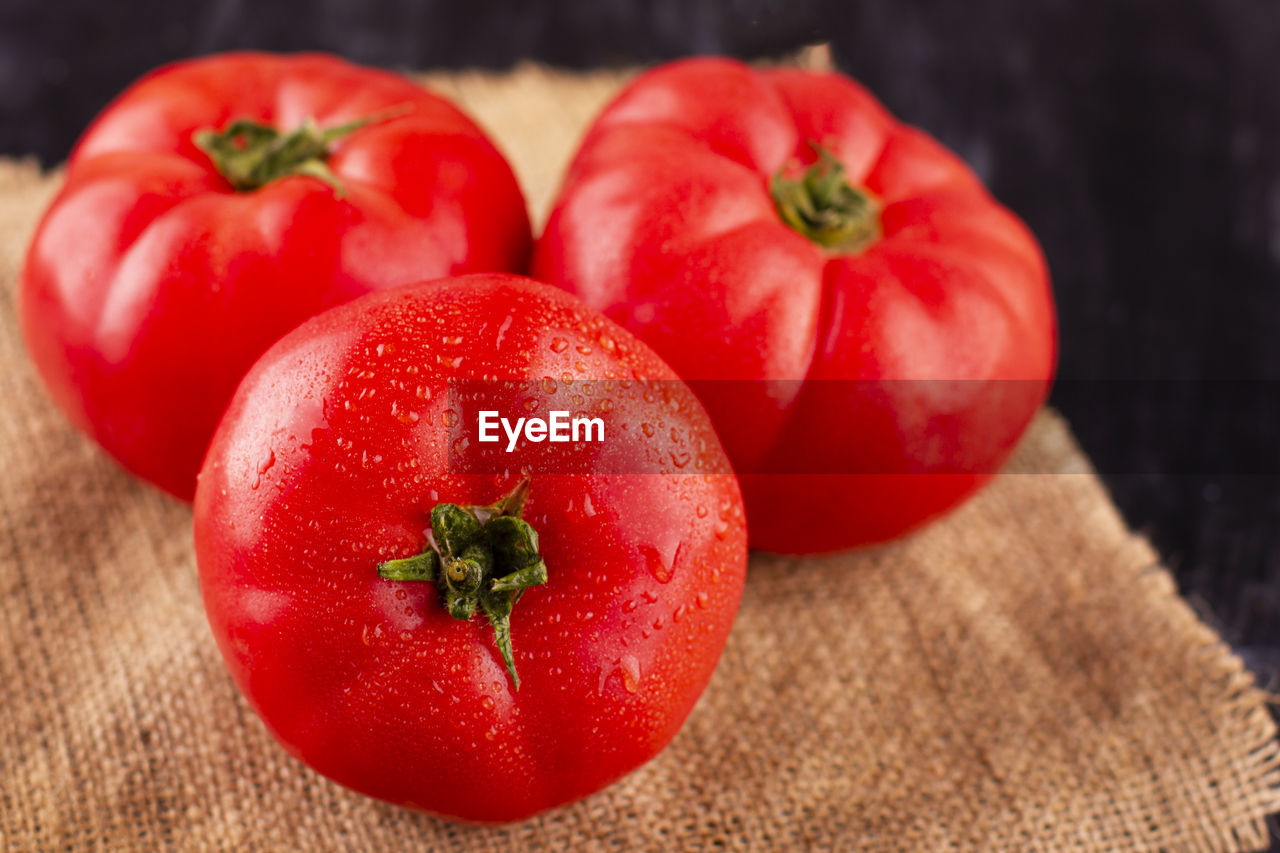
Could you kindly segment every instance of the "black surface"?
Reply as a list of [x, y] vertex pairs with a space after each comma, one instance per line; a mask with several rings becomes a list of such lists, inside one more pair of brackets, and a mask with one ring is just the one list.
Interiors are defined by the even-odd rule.
[[[755, 56], [829, 38], [840, 66], [870, 86], [898, 115], [929, 130], [970, 160], [1000, 198], [1028, 220], [1045, 246], [1055, 281], [1062, 330], [1061, 385], [1055, 395], [1131, 523], [1151, 535], [1190, 598], [1272, 684], [1280, 667], [1280, 467], [1276, 380], [1280, 378], [1280, 73], [1280, 4], [1270, 0], [1172, 0], [847, 3], [569, 2], [534, 4], [493, 2], [289, 3], [204, 2], [3, 0], [0, 4], [0, 152], [60, 160], [88, 119], [131, 78], [167, 59], [228, 48], [328, 49], [360, 61], [396, 67], [503, 66], [527, 57], [578, 67], [710, 52]], [[1227, 393], [1211, 380], [1234, 380]]]

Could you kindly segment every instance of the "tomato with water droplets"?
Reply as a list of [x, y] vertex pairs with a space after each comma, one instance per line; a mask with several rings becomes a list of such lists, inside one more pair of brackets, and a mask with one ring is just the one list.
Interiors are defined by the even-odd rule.
[[[246, 376], [213, 440], [196, 492], [195, 529], [201, 588], [211, 627], [229, 670], [254, 709], [289, 751], [326, 776], [364, 793], [418, 809], [478, 821], [515, 820], [589, 794], [650, 759], [671, 740], [711, 677], [741, 597], [746, 561], [746, 530], [739, 489], [707, 416], [689, 390], [645, 344], [560, 290], [514, 276], [491, 274], [429, 282], [368, 296], [310, 319], [271, 348]], [[544, 412], [585, 391], [613, 405], [590, 412], [603, 423], [604, 441], [569, 448], [527, 441], [510, 454], [477, 441], [474, 394], [509, 417], [527, 414], [522, 402], [533, 397]], [[681, 467], [671, 460], [675, 449], [693, 458]]]

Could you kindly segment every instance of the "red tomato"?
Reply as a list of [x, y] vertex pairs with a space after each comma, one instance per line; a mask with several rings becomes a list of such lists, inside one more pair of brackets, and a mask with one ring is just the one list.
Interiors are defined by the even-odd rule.
[[1031, 233], [988, 194], [963, 162], [920, 131], [898, 123], [864, 89], [841, 75], [793, 70], [759, 70], [714, 57], [672, 63], [641, 75], [608, 106], [590, 128], [535, 252], [532, 274], [573, 292], [648, 343], [686, 380], [732, 380], [696, 383], [743, 484], [753, 547], [803, 553], [838, 549], [898, 536], [960, 502], [998, 469], [1044, 399], [1056, 357], [1055, 321], [1045, 262]]
[[30, 352], [57, 405], [127, 469], [188, 500], [209, 438], [242, 375], [269, 345], [310, 315], [365, 293], [414, 280], [459, 272], [521, 269], [531, 240], [523, 199], [509, 166], [477, 126], [448, 102], [401, 77], [320, 55], [228, 54], [176, 64], [154, 72], [127, 90], [96, 119], [71, 155], [64, 187], [48, 210], [30, 247], [22, 279], [22, 321]]
[[[273, 734], [297, 757], [344, 786], [409, 807], [477, 821], [514, 820], [591, 793], [652, 757], [670, 741], [707, 683], [722, 650], [740, 599], [746, 563], [745, 517], [737, 485], [704, 410], [661, 360], [628, 333], [559, 290], [517, 276], [471, 275], [374, 294], [312, 318], [272, 347], [245, 377], [211, 445], [195, 498], [195, 535], [201, 587], [211, 628], [234, 679]], [[545, 444], [526, 444], [521, 467], [486, 469], [460, 391], [466, 379], [517, 392], [486, 398], [505, 415], [528, 414], [575, 393], [603, 423], [604, 442], [577, 448], [603, 465], [600, 472], [565, 473]], [[508, 533], [524, 545], [492, 535], [477, 556], [432, 516], [473, 506], [481, 519], [500, 514], [505, 497]], [[514, 654], [509, 673], [502, 655], [504, 627]], [[387, 580], [416, 572], [435, 576], [432, 582]], [[627, 456], [644, 461], [636, 473], [619, 473]], [[531, 575], [502, 588], [492, 582], [521, 571]], [[516, 531], [515, 515], [537, 534]]]

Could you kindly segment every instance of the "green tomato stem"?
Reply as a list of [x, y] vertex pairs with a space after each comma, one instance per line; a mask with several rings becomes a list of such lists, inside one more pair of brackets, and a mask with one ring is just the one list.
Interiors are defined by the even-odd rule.
[[385, 562], [378, 566], [380, 576], [386, 579], [401, 581], [436, 581], [440, 571], [440, 557], [433, 549], [410, 557]]
[[301, 175], [314, 177], [329, 185], [340, 198], [343, 194], [342, 185], [327, 165], [332, 145], [359, 129], [403, 115], [411, 109], [408, 104], [400, 107], [340, 125], [321, 129], [309, 118], [288, 134], [275, 128], [246, 118], [232, 120], [221, 131], [207, 128], [196, 131], [192, 137], [195, 145], [208, 156], [222, 176], [239, 192], [251, 192], [283, 177]]
[[511, 613], [526, 589], [547, 582], [547, 567], [539, 555], [537, 532], [520, 517], [531, 485], [527, 477], [511, 493], [489, 506], [464, 506], [448, 503], [436, 504], [431, 513], [432, 542], [420, 554], [379, 564], [378, 576], [391, 581], [427, 581], [437, 584], [443, 605], [454, 619], [470, 620], [478, 608], [492, 625], [497, 647], [517, 691], [521, 687], [514, 660], [510, 628]]
[[770, 191], [780, 218], [794, 230], [826, 249], [841, 253], [855, 253], [863, 250], [880, 238], [880, 204], [867, 190], [853, 187], [848, 181], [844, 167], [830, 152], [815, 144], [818, 160], [797, 178], [785, 177], [786, 167], [780, 168], [770, 181]]

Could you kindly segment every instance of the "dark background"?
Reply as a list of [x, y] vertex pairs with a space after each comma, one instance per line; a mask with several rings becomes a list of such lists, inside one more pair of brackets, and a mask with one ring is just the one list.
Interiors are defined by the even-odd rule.
[[1082, 0], [860, 3], [583, 0], [542, 4], [413, 0], [383, 3], [114, 0], [0, 0], [0, 151], [58, 163], [91, 117], [131, 79], [165, 60], [231, 48], [325, 49], [368, 63], [400, 68], [504, 66], [528, 57], [574, 68], [651, 61], [690, 53], [719, 52], [749, 57], [780, 53], [815, 40], [831, 40], [837, 65], [872, 88], [897, 115], [932, 132], [969, 160], [1000, 198], [1025, 218], [1043, 241], [1055, 282], [1062, 334], [1060, 381], [1054, 394], [1132, 525], [1152, 537], [1190, 599], [1271, 685], [1280, 684], [1280, 428], [1280, 166], [1280, 4], [1272, 0]]

